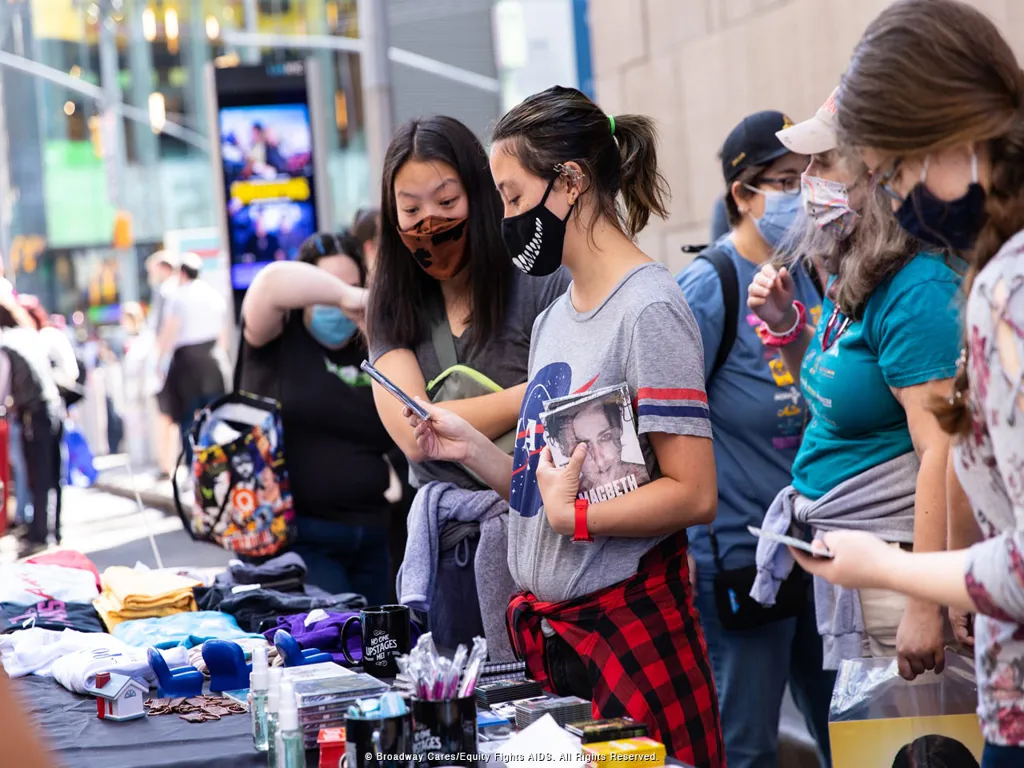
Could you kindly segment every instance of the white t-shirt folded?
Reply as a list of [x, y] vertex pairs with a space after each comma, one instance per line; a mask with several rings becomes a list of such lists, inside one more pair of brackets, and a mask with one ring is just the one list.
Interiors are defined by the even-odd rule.
[[[146, 650], [130, 646], [112, 635], [101, 633], [84, 633], [69, 629], [58, 631], [39, 628], [31, 628], [0, 636], [0, 660], [9, 677], [14, 678], [27, 675], [52, 676], [70, 691], [85, 694], [85, 686], [92, 683], [97, 673], [106, 671], [124, 674], [147, 684], [155, 683], [156, 677], [149, 665]], [[187, 650], [181, 646], [160, 651], [171, 668], [188, 664]]]
[[[103, 672], [119, 673], [151, 686], [156, 682], [156, 676], [148, 662], [147, 650], [129, 646], [109, 635], [111, 642], [105, 647], [101, 646], [77, 651], [61, 657], [52, 664], [52, 676], [69, 691], [82, 694], [86, 693], [86, 686], [93, 684], [98, 673]], [[187, 650], [182, 646], [160, 651], [171, 668], [188, 664]]]

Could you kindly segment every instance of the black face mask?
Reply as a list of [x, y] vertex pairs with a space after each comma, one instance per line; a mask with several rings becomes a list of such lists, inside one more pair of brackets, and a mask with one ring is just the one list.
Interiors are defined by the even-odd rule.
[[545, 203], [558, 177], [549, 183], [542, 200], [535, 207], [521, 214], [503, 219], [502, 224], [502, 238], [514, 264], [528, 276], [546, 276], [555, 272], [561, 264], [567, 221], [572, 212], [573, 205], [564, 219], [560, 219], [553, 212], [546, 208]]
[[913, 188], [896, 213], [897, 220], [904, 230], [924, 243], [941, 248], [951, 248], [959, 252], [969, 251], [985, 221], [985, 211], [986, 193], [977, 180], [977, 158], [972, 161], [973, 180], [964, 196], [952, 201], [943, 201], [930, 192], [925, 185], [923, 177], [927, 170], [926, 166], [920, 182]]

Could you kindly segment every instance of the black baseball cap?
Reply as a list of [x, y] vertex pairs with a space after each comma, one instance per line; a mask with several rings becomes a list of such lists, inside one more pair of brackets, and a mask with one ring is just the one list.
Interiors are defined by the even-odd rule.
[[766, 165], [791, 152], [782, 143], [775, 133], [793, 125], [789, 117], [778, 111], [766, 110], [751, 115], [743, 119], [731, 132], [722, 146], [721, 154], [723, 175], [726, 182], [730, 183], [737, 178], [744, 169], [756, 165]]

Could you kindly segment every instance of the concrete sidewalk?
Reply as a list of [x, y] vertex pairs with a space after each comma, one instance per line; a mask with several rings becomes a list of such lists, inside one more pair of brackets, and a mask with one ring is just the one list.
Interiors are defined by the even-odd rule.
[[173, 497], [173, 491], [170, 479], [161, 477], [158, 469], [154, 467], [129, 467], [127, 454], [118, 454], [98, 457], [94, 461], [94, 465], [100, 474], [93, 488], [111, 495], [134, 500], [136, 491], [144, 506], [156, 509], [170, 515], [177, 515]]

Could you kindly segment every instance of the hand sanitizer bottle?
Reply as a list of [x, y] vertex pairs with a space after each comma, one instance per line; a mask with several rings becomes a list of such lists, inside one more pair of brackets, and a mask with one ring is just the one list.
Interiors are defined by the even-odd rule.
[[266, 729], [268, 744], [268, 768], [276, 768], [277, 764], [276, 749], [276, 738], [278, 722], [281, 687], [283, 668], [273, 666], [269, 671], [269, 686], [267, 702]]
[[299, 725], [297, 704], [292, 683], [284, 682], [281, 687], [280, 698], [280, 712], [276, 736], [277, 742], [277, 763], [276, 768], [305, 768], [306, 763], [303, 732]]
[[253, 651], [252, 664], [252, 671], [250, 677], [250, 708], [253, 742], [255, 749], [261, 752], [268, 752], [267, 723], [267, 704], [269, 681], [267, 654], [267, 647], [258, 647]]

